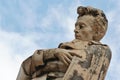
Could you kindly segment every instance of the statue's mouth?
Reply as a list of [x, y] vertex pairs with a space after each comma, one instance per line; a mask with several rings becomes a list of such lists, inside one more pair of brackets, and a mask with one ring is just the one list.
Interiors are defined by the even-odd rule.
[[77, 39], [81, 39], [81, 36], [79, 34], [75, 33], [75, 38]]

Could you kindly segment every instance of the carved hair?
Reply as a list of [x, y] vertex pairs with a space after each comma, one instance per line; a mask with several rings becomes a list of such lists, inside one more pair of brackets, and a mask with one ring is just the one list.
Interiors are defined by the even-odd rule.
[[88, 16], [89, 15], [94, 17], [93, 28], [94, 32], [95, 30], [94, 40], [99, 41], [101, 38], [102, 40], [103, 35], [104, 36], [107, 29], [108, 23], [108, 21], [103, 11], [92, 7], [85, 7], [81, 6], [77, 8], [77, 12], [79, 16], [78, 15], [78, 19], [83, 16]]

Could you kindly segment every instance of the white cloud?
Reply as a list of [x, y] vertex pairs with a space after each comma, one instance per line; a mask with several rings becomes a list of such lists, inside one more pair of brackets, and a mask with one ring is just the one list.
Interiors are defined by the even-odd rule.
[[0, 76], [1, 74], [0, 79], [3, 80], [15, 80], [18, 73], [19, 68], [22, 61], [33, 53], [33, 52], [37, 46], [37, 45], [33, 43], [35, 42], [26, 36], [25, 37], [20, 35], [16, 33], [12, 33], [1, 30], [0, 31], [0, 39], [1, 37], [0, 42], [0, 64], [1, 62], [0, 67], [0, 72], [1, 70]]
[[15, 76], [17, 76], [17, 71], [18, 73], [17, 69], [18, 71], [18, 66], [16, 65], [20, 65], [16, 62], [18, 61], [15, 61], [14, 56], [10, 54], [12, 52], [10, 48], [7, 47], [7, 45], [3, 44], [0, 43], [0, 50], [1, 48], [0, 55], [0, 64], [1, 62], [0, 67], [0, 72], [1, 70], [0, 76], [1, 74], [0, 79], [3, 80], [15, 80]]

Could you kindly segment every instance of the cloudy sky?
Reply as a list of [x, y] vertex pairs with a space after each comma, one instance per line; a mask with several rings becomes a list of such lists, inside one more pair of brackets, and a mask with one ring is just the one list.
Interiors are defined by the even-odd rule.
[[20, 66], [21, 63], [37, 49], [55, 48], [57, 47], [59, 43], [73, 40], [74, 38], [74, 34], [73, 32], [74, 28], [74, 24], [78, 15], [77, 16], [76, 10], [78, 6], [92, 6], [103, 10], [108, 18], [109, 24], [108, 30], [105, 36], [102, 40], [101, 42], [109, 45], [112, 51], [112, 58], [110, 66], [105, 80], [120, 80], [120, 56], [119, 52], [120, 48], [120, 42], [119, 44], [120, 39], [119, 34], [120, 36], [120, 19], [119, 21], [120, 15], [120, 1], [118, 0], [0, 0], [0, 80], [16, 80], [16, 77], [18, 73]]

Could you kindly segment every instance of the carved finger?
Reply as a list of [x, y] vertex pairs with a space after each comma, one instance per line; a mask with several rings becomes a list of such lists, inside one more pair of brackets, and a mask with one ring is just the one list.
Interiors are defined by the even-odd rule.
[[82, 58], [82, 56], [80, 56], [80, 55], [73, 52], [69, 52], [72, 56], [76, 56], [80, 58]]
[[68, 53], [67, 56], [71, 61], [73, 57], [72, 55]]
[[66, 56], [64, 56], [67, 63], [70, 64], [72, 59], [70, 59]]
[[66, 56], [60, 58], [60, 59], [67, 67], [69, 65], [65, 59], [64, 57]]

